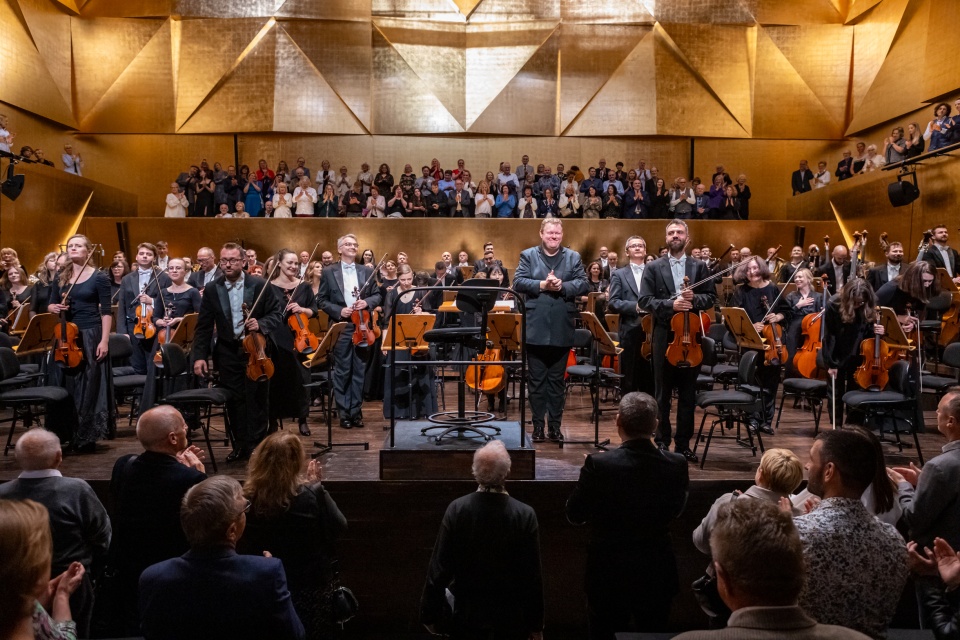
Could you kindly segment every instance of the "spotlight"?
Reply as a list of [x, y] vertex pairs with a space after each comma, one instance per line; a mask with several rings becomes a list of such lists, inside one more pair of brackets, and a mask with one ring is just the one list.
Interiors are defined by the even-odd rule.
[[[916, 172], [904, 172], [897, 176], [897, 181], [888, 185], [888, 197], [893, 207], [901, 207], [909, 204], [916, 200], [919, 196], [920, 192], [916, 184]], [[909, 177], [912, 181], [903, 180]]]

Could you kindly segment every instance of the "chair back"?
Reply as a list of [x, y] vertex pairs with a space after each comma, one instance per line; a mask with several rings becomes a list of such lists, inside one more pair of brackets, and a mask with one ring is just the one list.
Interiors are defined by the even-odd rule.
[[738, 367], [738, 385], [756, 385], [756, 380], [757, 362], [758, 352], [751, 350], [747, 350], [741, 357]]
[[889, 388], [890, 390], [911, 398], [915, 396], [915, 390], [910, 381], [910, 366], [908, 362], [904, 360], [900, 360], [890, 367], [888, 372], [889, 378]]
[[952, 305], [952, 297], [950, 292], [944, 291], [939, 294], [930, 298], [930, 299], [925, 306], [925, 310], [929, 313], [934, 313], [939, 314], [947, 310]]
[[701, 344], [703, 355], [702, 365], [712, 367], [717, 364], [717, 354], [715, 350], [716, 344], [714, 339], [710, 337], [701, 337]]
[[124, 334], [112, 333], [109, 337], [108, 345], [110, 358], [115, 362], [119, 360], [124, 362], [132, 356], [133, 349], [130, 337]]
[[0, 380], [8, 380], [17, 376], [20, 372], [20, 363], [14, 351], [7, 347], [0, 347]]
[[161, 351], [163, 362], [162, 376], [169, 378], [173, 378], [184, 374], [188, 370], [189, 361], [183, 349], [178, 344], [172, 343], [166, 343], [161, 346]]
[[950, 367], [956, 368], [960, 368], [960, 342], [956, 342], [947, 346], [944, 351], [942, 359], [942, 363]]
[[589, 329], [576, 329], [574, 333], [574, 342], [573, 347], [576, 349], [584, 349], [590, 347], [593, 339], [592, 335]]

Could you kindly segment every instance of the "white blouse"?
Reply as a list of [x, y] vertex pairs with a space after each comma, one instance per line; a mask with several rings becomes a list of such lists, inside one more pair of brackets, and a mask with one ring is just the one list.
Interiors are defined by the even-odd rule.
[[367, 200], [367, 208], [368, 210], [367, 217], [384, 218], [385, 200], [384, 196], [377, 196], [375, 199], [373, 196], [369, 196]]
[[278, 193], [273, 196], [274, 214], [275, 218], [292, 218], [291, 209], [293, 201], [291, 194], [287, 193], [282, 195]]
[[295, 215], [299, 217], [313, 217], [314, 213], [314, 205], [318, 200], [318, 196], [316, 190], [312, 187], [307, 187], [305, 190], [298, 186], [294, 192], [293, 199], [296, 204], [296, 210]]
[[494, 197], [489, 194], [477, 194], [475, 197], [476, 208], [475, 209], [475, 217], [491, 217], [492, 210], [494, 203]]
[[169, 192], [166, 196], [166, 207], [164, 217], [171, 218], [182, 218], [186, 217], [186, 209], [188, 205], [188, 202], [184, 194], [175, 195]]

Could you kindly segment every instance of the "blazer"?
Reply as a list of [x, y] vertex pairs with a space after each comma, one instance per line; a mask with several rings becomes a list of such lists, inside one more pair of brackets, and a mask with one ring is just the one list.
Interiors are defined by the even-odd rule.
[[640, 326], [641, 316], [638, 311], [639, 289], [632, 271], [632, 267], [628, 265], [618, 269], [610, 276], [610, 286], [608, 292], [608, 309], [620, 315], [620, 328], [619, 335], [622, 342], [623, 336]]
[[[333, 323], [342, 321], [341, 313], [343, 309], [347, 307], [343, 281], [342, 262], [338, 261], [323, 270], [318, 294], [319, 310], [325, 312]], [[382, 301], [380, 291], [378, 287], [371, 285], [362, 299], [366, 301], [371, 310], [380, 305]], [[373, 275], [373, 268], [357, 264], [357, 272], [358, 288], [363, 289], [365, 283]]]
[[[833, 294], [838, 293], [838, 289], [835, 285], [835, 272], [832, 258], [829, 257], [815, 269], [814, 274], [815, 278], [820, 278], [826, 274], [828, 280], [827, 285], [828, 290]], [[851, 262], [844, 262], [842, 269], [844, 284], [850, 280]]]
[[[660, 345], [665, 347], [670, 329], [670, 322], [675, 312], [672, 298], [676, 292], [671, 268], [669, 254], [647, 264], [642, 279], [640, 293], [640, 307], [655, 315], [653, 343], [655, 351]], [[694, 288], [693, 311], [705, 311], [714, 307], [716, 300], [716, 290], [713, 281], [705, 282]], [[691, 284], [703, 281], [709, 274], [705, 263], [687, 256], [685, 267], [685, 274], [689, 279]]]
[[[136, 311], [138, 306], [133, 303], [140, 294], [139, 277], [138, 271], [134, 270], [122, 278], [117, 301], [118, 307], [116, 332], [121, 334], [132, 335], [136, 322]], [[155, 268], [159, 274], [155, 279], [151, 275], [151, 280], [145, 291], [152, 299], [158, 295], [159, 288], [166, 288], [172, 284], [166, 273], [159, 272], [159, 268]]]
[[225, 638], [258, 640], [266, 638], [287, 639], [305, 638], [304, 628], [293, 606], [282, 562], [277, 558], [240, 555], [230, 548], [222, 547], [210, 550], [191, 550], [179, 557], [155, 564], [144, 571], [140, 580], [140, 607], [142, 633], [148, 640]]
[[812, 171], [808, 169], [804, 171], [798, 169], [791, 174], [791, 182], [793, 195], [810, 191], [812, 188], [810, 183], [814, 178]]
[[[941, 252], [936, 247], [931, 245], [924, 253], [922, 259], [930, 264], [933, 268], [946, 268]], [[960, 266], [960, 254], [952, 248], [948, 248], [948, 255], [951, 262], [950, 271], [954, 278], [958, 277], [958, 266]]]
[[674, 640], [778, 640], [782, 639], [811, 640], [865, 640], [870, 637], [857, 631], [840, 626], [821, 624], [809, 616], [797, 605], [782, 607], [746, 607], [732, 613], [725, 629], [691, 631], [674, 636]]
[[[202, 279], [204, 276], [202, 269], [194, 272], [191, 272], [187, 279], [188, 284], [201, 291], [205, 288]], [[211, 283], [215, 280], [223, 275], [222, 271], [219, 266], [216, 266], [214, 270], [213, 279], [207, 278], [207, 284]]]
[[545, 280], [552, 269], [545, 263], [541, 246], [535, 246], [522, 251], [514, 277], [513, 288], [524, 296], [527, 316], [527, 344], [572, 348], [574, 341], [575, 320], [579, 317], [576, 304], [577, 297], [585, 295], [588, 290], [587, 278], [580, 255], [576, 252], [561, 246], [558, 255], [560, 262], [553, 274], [563, 282], [560, 292], [540, 291], [540, 281]]
[[[873, 268], [868, 271], [866, 279], [867, 281], [875, 291], [878, 291], [882, 286], [888, 282], [888, 274], [887, 263], [885, 262], [881, 265]], [[900, 269], [901, 273], [905, 269], [905, 265], [901, 263]]]
[[[196, 327], [192, 352], [194, 359], [205, 359], [210, 355], [213, 332], [216, 327], [219, 342], [233, 341], [235, 334], [225, 277], [220, 277], [208, 286], [202, 300]], [[244, 274], [244, 301], [253, 312], [252, 317], [257, 319], [262, 333], [268, 336], [279, 328], [284, 327], [283, 318], [283, 305], [272, 288], [267, 285], [267, 281], [258, 277]], [[254, 307], [254, 302], [260, 297], [259, 303]], [[260, 292], [266, 287], [261, 298]]]
[[960, 492], [960, 443], [952, 442], [943, 446], [943, 453], [928, 461], [923, 470], [916, 489], [906, 482], [899, 483], [898, 492], [899, 503], [903, 510], [902, 520], [909, 528], [910, 539], [915, 540], [920, 546], [931, 546], [935, 537], [943, 537], [953, 546], [960, 545], [960, 509], [957, 509], [957, 502]]
[[628, 219], [639, 219], [649, 217], [649, 210], [650, 202], [648, 192], [642, 190], [638, 199], [632, 187], [623, 194], [622, 212], [621, 217]]
[[457, 193], [455, 190], [450, 192], [447, 201], [449, 207], [448, 214], [449, 217], [473, 217], [472, 207], [474, 203], [474, 198], [468, 190], [464, 189], [459, 192], [461, 197], [461, 211], [458, 216], [456, 209], [456, 197]]

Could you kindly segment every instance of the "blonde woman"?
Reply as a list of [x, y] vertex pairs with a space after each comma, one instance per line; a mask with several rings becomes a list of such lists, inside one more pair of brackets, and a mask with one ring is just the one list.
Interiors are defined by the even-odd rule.
[[491, 218], [493, 207], [495, 203], [494, 197], [489, 193], [490, 183], [484, 179], [480, 184], [478, 188], [478, 192], [475, 198], [476, 207], [475, 210], [475, 217], [480, 218]]
[[378, 187], [376, 185], [372, 185], [370, 189], [370, 195], [367, 200], [367, 208], [366, 217], [371, 218], [383, 218], [386, 205], [384, 197], [380, 195]]
[[186, 217], [186, 211], [188, 206], [188, 202], [184, 193], [182, 193], [178, 184], [175, 182], [171, 184], [171, 191], [166, 196], [166, 207], [164, 217], [169, 218], [182, 218]]
[[274, 209], [274, 218], [291, 218], [292, 214], [291, 210], [293, 205], [293, 197], [288, 193], [286, 183], [280, 182], [277, 187], [277, 191], [272, 200]]

